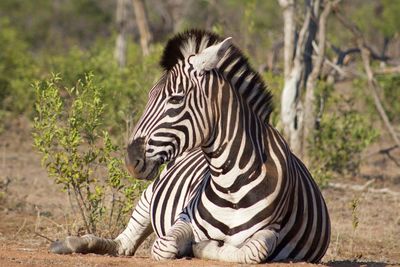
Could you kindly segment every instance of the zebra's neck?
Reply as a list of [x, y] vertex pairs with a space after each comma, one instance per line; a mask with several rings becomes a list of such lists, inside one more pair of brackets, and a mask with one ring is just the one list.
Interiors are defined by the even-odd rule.
[[249, 180], [255, 179], [265, 172], [264, 163], [266, 159], [266, 154], [264, 140], [266, 123], [257, 116], [254, 111], [248, 104], [226, 79], [221, 77], [218, 92], [214, 99], [218, 99], [215, 105], [216, 122], [214, 131], [206, 146], [202, 147], [210, 166], [210, 171], [213, 182], [220, 190], [228, 192], [232, 191], [236, 191], [244, 184], [248, 184]]
[[269, 121], [269, 116], [272, 110], [272, 95], [266, 88], [266, 86], [258, 73], [252, 69], [246, 58], [239, 49], [235, 47], [231, 47], [220, 62], [218, 68], [219, 71], [238, 93], [244, 101], [248, 103], [249, 107], [253, 110], [254, 114], [259, 117], [263, 121]]

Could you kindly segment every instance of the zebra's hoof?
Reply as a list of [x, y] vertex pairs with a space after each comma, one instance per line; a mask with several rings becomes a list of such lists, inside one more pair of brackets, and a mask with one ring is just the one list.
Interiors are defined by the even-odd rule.
[[210, 254], [214, 254], [219, 252], [218, 251], [220, 250], [220, 242], [212, 240], [206, 240], [198, 243], [196, 243], [192, 245], [193, 253], [196, 258], [204, 258], [209, 259], [213, 259], [216, 257], [211, 257]]
[[66, 247], [65, 241], [57, 240], [50, 244], [49, 250], [51, 253], [60, 254], [70, 254], [74, 252], [67, 246]]
[[50, 245], [49, 250], [51, 253], [60, 254], [84, 253], [86, 252], [87, 242], [83, 239], [79, 237], [68, 237], [64, 240], [59, 240], [55, 241]]
[[167, 237], [161, 237], [156, 240], [153, 245], [152, 250], [152, 255], [153, 259], [159, 261], [178, 258], [178, 252], [179, 254], [178, 247], [176, 241]]

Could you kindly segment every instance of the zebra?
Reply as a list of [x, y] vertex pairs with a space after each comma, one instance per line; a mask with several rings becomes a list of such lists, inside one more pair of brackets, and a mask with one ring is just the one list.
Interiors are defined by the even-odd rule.
[[[153, 179], [157, 173], [160, 165], [170, 161], [167, 170], [143, 194], [142, 199], [148, 199], [145, 206], [139, 202], [125, 231], [115, 240], [105, 240], [91, 236], [66, 240], [55, 244], [53, 252], [77, 251], [72, 243], [84, 244], [86, 251], [89, 243], [101, 244], [104, 252], [109, 254], [110, 248], [121, 247], [124, 240], [133, 240], [131, 247], [136, 247], [147, 233], [148, 225], [137, 220], [136, 210], [147, 209], [146, 224], [150, 221], [158, 237], [152, 246], [152, 257], [157, 260], [171, 259], [191, 255], [200, 258], [241, 263], [259, 263], [268, 261], [295, 260], [318, 262], [324, 256], [330, 241], [330, 221], [327, 208], [321, 193], [304, 164], [294, 155], [279, 132], [268, 123], [272, 109], [272, 97], [258, 73], [252, 69], [245, 56], [232, 42], [231, 38], [223, 39], [214, 33], [198, 30], [190, 30], [169, 39], [160, 62], [165, 71], [160, 81], [149, 93], [149, 101], [141, 118], [132, 133], [127, 149], [126, 166], [133, 176], [142, 179]], [[132, 254], [133, 250], [119, 254]], [[134, 228], [139, 230], [128, 232]]]

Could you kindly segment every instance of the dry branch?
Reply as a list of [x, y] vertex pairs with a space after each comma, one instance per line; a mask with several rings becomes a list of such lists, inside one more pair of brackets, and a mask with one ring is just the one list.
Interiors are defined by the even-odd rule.
[[45, 239], [50, 242], [52, 243], [56, 240], [54, 240], [43, 235], [35, 231], [34, 233], [35, 235]]
[[[344, 50], [339, 49], [341, 48], [334, 46], [336, 45], [331, 44], [331, 48], [338, 56], [337, 64], [343, 64], [346, 56], [355, 53], [359, 53], [361, 52], [360, 48], [356, 47], [355, 48], [351, 48]], [[372, 59], [381, 61], [385, 62], [391, 59], [390, 57], [386, 56], [381, 56], [376, 53], [371, 47], [367, 46], [366, 45], [366, 49], [370, 52]]]
[[328, 187], [336, 189], [350, 190], [360, 192], [367, 192], [381, 194], [388, 194], [394, 196], [400, 196], [400, 192], [393, 191], [388, 188], [382, 188], [378, 189], [369, 187], [376, 181], [373, 179], [363, 184], [365, 185], [353, 185], [349, 184], [337, 183], [330, 182], [328, 183]]
[[400, 74], [400, 66], [396, 66], [392, 67], [389, 67], [381, 68], [374, 70], [374, 73], [377, 74]]
[[364, 158], [367, 158], [376, 154], [385, 154], [389, 153], [393, 150], [398, 149], [396, 148], [400, 148], [398, 145], [396, 145], [386, 148], [377, 150], [379, 151], [372, 152], [365, 156]]

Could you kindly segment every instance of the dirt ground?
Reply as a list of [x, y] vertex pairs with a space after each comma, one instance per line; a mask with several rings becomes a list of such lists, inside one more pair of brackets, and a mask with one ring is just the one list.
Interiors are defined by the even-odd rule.
[[[46, 238], [57, 239], [68, 231], [64, 220], [67, 198], [46, 174], [40, 165], [40, 156], [33, 150], [29, 124], [25, 119], [20, 119], [7, 128], [11, 129], [0, 135], [0, 266], [232, 266], [232, 264], [194, 259], [183, 259], [160, 263], [152, 261], [149, 255], [150, 240], [145, 243], [135, 257], [116, 257], [93, 255], [55, 255], [47, 252], [47, 248], [50, 243]], [[327, 253], [321, 264], [333, 266], [400, 266], [400, 195], [379, 192], [347, 190], [328, 187], [323, 190], [330, 213], [332, 224], [331, 243]], [[374, 152], [391, 146], [383, 136], [380, 141], [365, 152], [360, 176], [354, 177], [343, 177], [332, 182], [348, 185], [362, 185], [369, 181], [374, 180], [370, 187], [376, 189], [386, 188], [392, 192], [400, 192], [400, 169], [388, 155]], [[390, 155], [400, 160], [400, 149], [391, 151]], [[352, 201], [358, 201], [358, 208], [353, 215], [351, 206]], [[279, 263], [270, 266], [286, 266], [294, 263]], [[358, 227], [353, 227], [354, 219], [358, 218]], [[305, 263], [297, 263], [293, 265], [305, 266], [312, 265]]]

